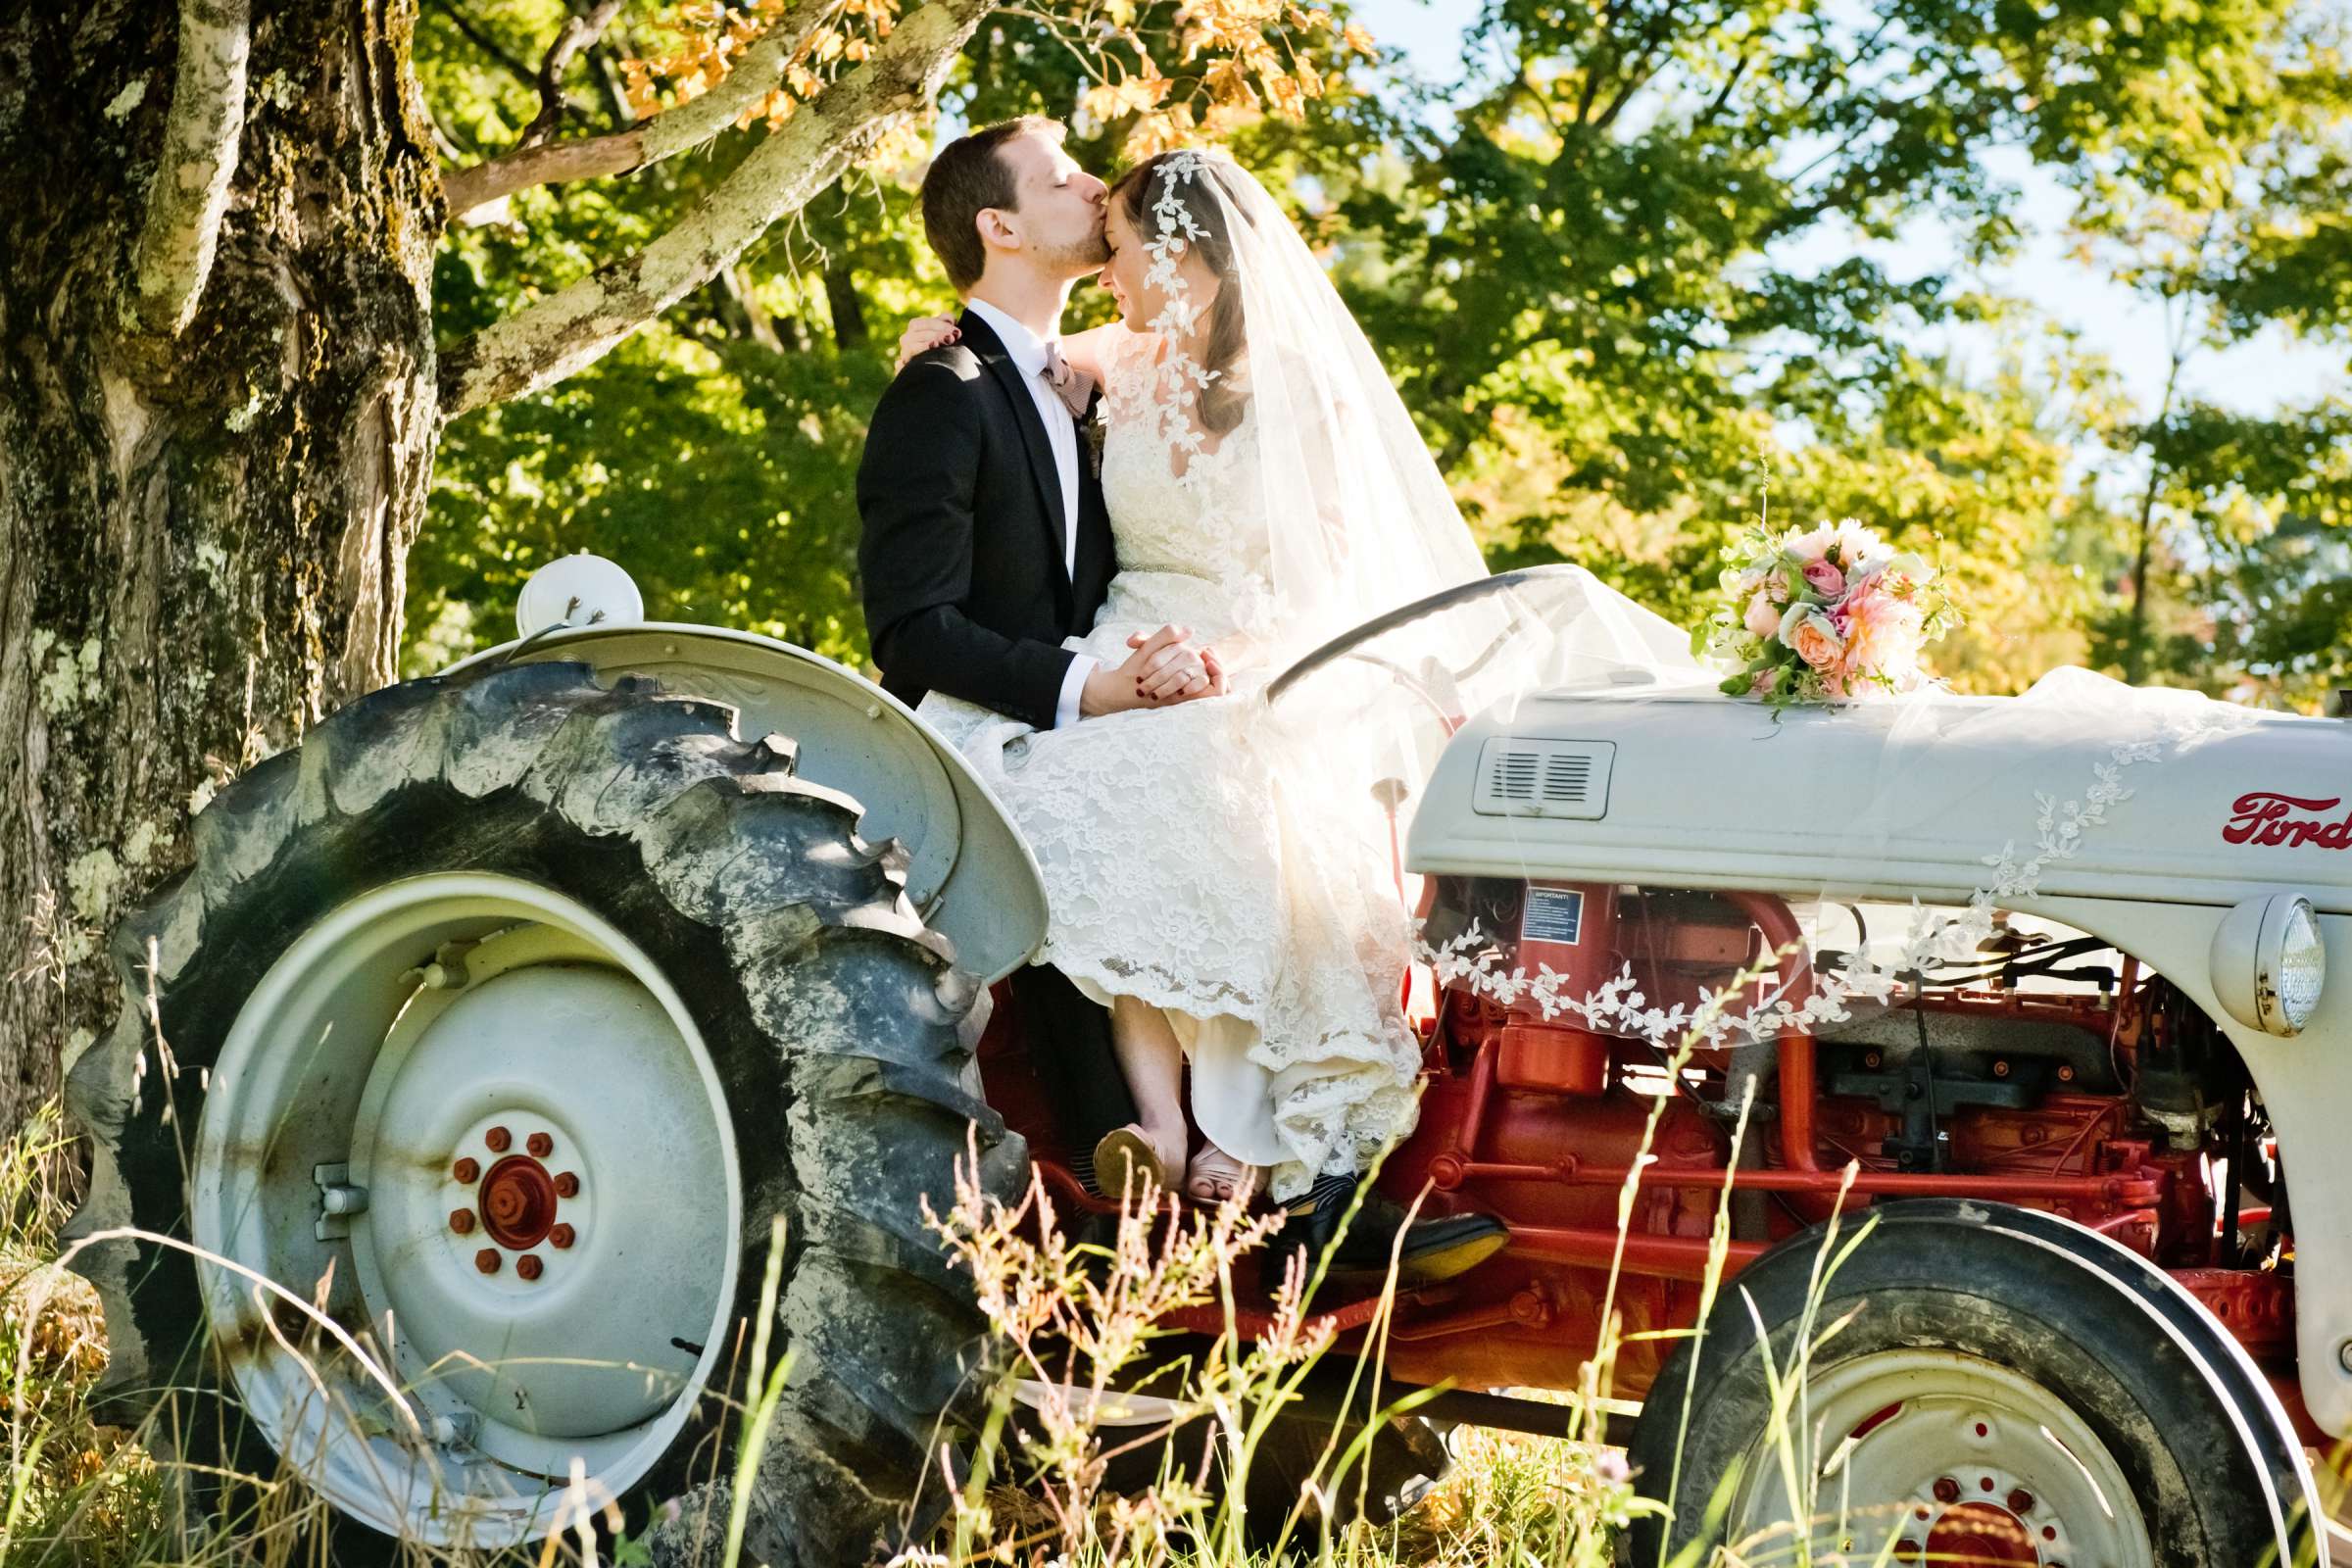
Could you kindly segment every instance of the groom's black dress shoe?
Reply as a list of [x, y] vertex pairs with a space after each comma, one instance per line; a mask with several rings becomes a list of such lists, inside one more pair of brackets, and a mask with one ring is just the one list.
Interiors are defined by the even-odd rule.
[[1325, 1273], [1326, 1283], [1346, 1288], [1380, 1285], [1395, 1261], [1399, 1285], [1406, 1288], [1437, 1283], [1467, 1271], [1502, 1248], [1508, 1237], [1505, 1225], [1489, 1214], [1421, 1215], [1407, 1224], [1407, 1210], [1376, 1191], [1368, 1192], [1334, 1246], [1353, 1193], [1350, 1182], [1326, 1178], [1307, 1195], [1314, 1206], [1301, 1212], [1296, 1208], [1268, 1244], [1261, 1261], [1261, 1282], [1270, 1296], [1279, 1288], [1291, 1258], [1303, 1250], [1310, 1274], [1326, 1249], [1333, 1249]]

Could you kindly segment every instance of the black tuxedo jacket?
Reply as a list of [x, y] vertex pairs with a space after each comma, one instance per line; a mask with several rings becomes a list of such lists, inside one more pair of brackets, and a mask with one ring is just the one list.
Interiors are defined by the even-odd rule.
[[[1020, 371], [985, 320], [968, 312], [960, 318], [961, 340], [911, 359], [885, 393], [870, 424], [856, 490], [863, 524], [858, 557], [871, 650], [885, 689], [911, 706], [932, 690], [972, 701], [1041, 728], [1051, 727], [1071, 656], [1061, 639], [1091, 630], [1114, 568], [1107, 515], [1087, 442], [1080, 431], [1079, 516], [1066, 520], [1050, 440]], [[1064, 569], [1064, 529], [1076, 529], [1075, 570]]]

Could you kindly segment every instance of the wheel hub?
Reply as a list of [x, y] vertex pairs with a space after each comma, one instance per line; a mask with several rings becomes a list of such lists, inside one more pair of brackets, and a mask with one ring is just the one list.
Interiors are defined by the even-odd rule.
[[2052, 1392], [2012, 1369], [1954, 1351], [1909, 1348], [1862, 1355], [1815, 1372], [1807, 1392], [1812, 1428], [1798, 1444], [1798, 1477], [1813, 1476], [1812, 1493], [1793, 1501], [1784, 1494], [1776, 1439], [1764, 1438], [1749, 1461], [1750, 1483], [1735, 1511], [1739, 1541], [1808, 1520], [1818, 1550], [1874, 1551], [1890, 1543], [1895, 1562], [1993, 1568], [2100, 1564], [2102, 1568], [2151, 1568], [2153, 1544], [2120, 1467], [2094, 1433]]
[[483, 1227], [493, 1241], [505, 1249], [523, 1252], [545, 1241], [556, 1225], [560, 1202], [554, 1176], [536, 1158], [523, 1153], [499, 1160], [481, 1182], [477, 1198]]

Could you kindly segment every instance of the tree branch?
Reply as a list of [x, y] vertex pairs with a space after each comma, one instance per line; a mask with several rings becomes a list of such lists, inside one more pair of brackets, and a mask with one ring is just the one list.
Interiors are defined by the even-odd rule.
[[226, 207], [245, 122], [250, 36], [248, 0], [181, 0], [175, 79], [162, 153], [152, 181], [134, 256], [133, 271], [137, 316], [147, 331], [175, 337], [193, 318], [215, 256], [220, 221]]
[[627, 173], [705, 144], [725, 130], [780, 84], [799, 49], [832, 14], [838, 0], [801, 0], [715, 86], [695, 99], [608, 135], [519, 148], [507, 155], [444, 173], [444, 192], [452, 221], [476, 208], [522, 189], [585, 178]]
[[570, 16], [543, 57], [536, 78], [541, 107], [518, 140], [517, 147], [531, 147], [545, 141], [560, 125], [567, 106], [562, 82], [573, 59], [601, 36], [624, 5], [626, 0], [597, 0], [588, 11]]
[[488, 58], [507, 72], [527, 88], [537, 89], [537, 77], [531, 71], [468, 19], [453, 0], [435, 0], [435, 5], [457, 30]]
[[[992, 0], [931, 0], [905, 18], [865, 62], [844, 74], [773, 131], [673, 228], [637, 252], [493, 324], [442, 358], [441, 402], [444, 418], [529, 393], [578, 371], [736, 260], [773, 224], [817, 195], [899, 116], [928, 102]], [[726, 91], [724, 82], [706, 97], [643, 123], [641, 133]], [[674, 131], [647, 145], [673, 151], [695, 144]]]

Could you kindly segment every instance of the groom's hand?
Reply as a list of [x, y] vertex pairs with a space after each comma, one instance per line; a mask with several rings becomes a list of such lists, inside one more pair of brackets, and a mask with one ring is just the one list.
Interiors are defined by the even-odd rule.
[[1191, 646], [1189, 628], [1165, 624], [1154, 632], [1130, 636], [1130, 658], [1115, 666], [1099, 666], [1087, 676], [1081, 691], [1080, 711], [1084, 718], [1146, 707], [1159, 707], [1224, 692], [1223, 673], [1215, 668], [1213, 655]]

